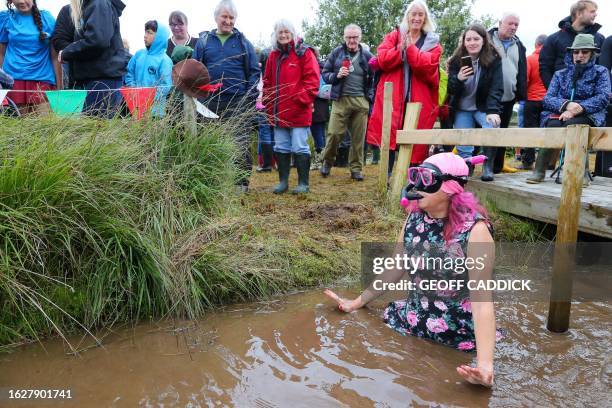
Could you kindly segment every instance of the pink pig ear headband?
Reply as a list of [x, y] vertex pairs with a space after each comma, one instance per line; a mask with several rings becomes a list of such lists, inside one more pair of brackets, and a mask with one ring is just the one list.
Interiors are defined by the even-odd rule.
[[408, 169], [408, 183], [402, 190], [402, 195], [400, 203], [404, 208], [408, 207], [410, 201], [422, 199], [423, 197], [419, 192], [435, 193], [440, 189], [450, 195], [460, 194], [464, 191], [464, 187], [468, 180], [469, 169], [468, 165], [472, 166], [483, 163], [487, 160], [486, 156], [481, 155], [464, 159], [452, 153], [440, 153], [430, 157], [417, 167], [412, 167]]

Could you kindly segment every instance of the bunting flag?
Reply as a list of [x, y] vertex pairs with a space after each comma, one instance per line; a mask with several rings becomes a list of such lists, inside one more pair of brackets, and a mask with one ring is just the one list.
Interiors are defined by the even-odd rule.
[[5, 103], [5, 98], [9, 91], [11, 90], [8, 90], [0, 89], [0, 105], [4, 105]]
[[139, 120], [141, 120], [152, 107], [155, 99], [156, 91], [156, 87], [142, 88], [129, 88], [125, 87], [120, 89], [120, 90], [131, 114]]
[[217, 119], [220, 117], [210, 110], [204, 105], [195, 98], [193, 98], [196, 108], [197, 112], [201, 114], [203, 117], [213, 119]]
[[85, 100], [87, 96], [87, 90], [58, 90], [54, 91], [45, 91], [48, 100], [52, 111], [59, 116], [70, 116], [75, 114], [79, 114], [82, 112]]

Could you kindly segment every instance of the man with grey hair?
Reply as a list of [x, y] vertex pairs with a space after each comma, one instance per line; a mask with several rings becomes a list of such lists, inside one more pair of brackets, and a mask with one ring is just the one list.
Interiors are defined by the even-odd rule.
[[332, 107], [328, 130], [328, 138], [325, 150], [323, 154], [323, 163], [320, 169], [321, 175], [325, 177], [329, 175], [336, 158], [338, 146], [348, 130], [351, 137], [351, 145], [349, 153], [349, 162], [352, 180], [363, 181], [362, 171], [364, 162], [363, 158], [365, 137], [370, 103], [368, 91], [372, 85], [373, 73], [368, 63], [372, 55], [368, 50], [364, 49], [360, 43], [362, 34], [361, 28], [353, 23], [344, 28], [344, 43], [331, 52], [324, 65], [322, 73], [323, 80], [327, 83], [332, 85], [331, 95]]
[[[527, 76], [526, 49], [516, 34], [520, 21], [519, 16], [515, 13], [504, 13], [499, 21], [499, 26], [489, 30], [490, 37], [497, 49], [502, 60], [502, 65], [504, 92], [501, 101], [502, 107], [500, 117], [501, 121], [500, 128], [508, 128], [513, 112], [514, 103], [526, 100]], [[504, 167], [505, 148], [485, 147], [483, 152], [489, 159], [483, 170], [482, 181], [493, 181], [493, 173], [500, 173]]]
[[[210, 31], [203, 31], [200, 35], [193, 54], [193, 58], [203, 63], [208, 69], [212, 84], [222, 84], [221, 88], [209, 96], [206, 101], [209, 108], [223, 119], [242, 114], [255, 106], [258, 95], [257, 85], [260, 78], [260, 69], [254, 47], [239, 30], [234, 27], [237, 16], [237, 10], [232, 0], [223, 0], [216, 6], [214, 16], [218, 27]], [[233, 124], [236, 142], [240, 153], [237, 159], [237, 165], [244, 175], [238, 182], [243, 193], [248, 191], [249, 178], [252, 168], [252, 158], [250, 148], [250, 137], [255, 128], [256, 121], [254, 115], [240, 120]]]

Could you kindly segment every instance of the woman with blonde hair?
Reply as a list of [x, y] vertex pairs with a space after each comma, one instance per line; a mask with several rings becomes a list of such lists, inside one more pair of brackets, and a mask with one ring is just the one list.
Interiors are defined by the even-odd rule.
[[[393, 82], [393, 110], [391, 130], [389, 171], [392, 169], [395, 155], [397, 130], [402, 129], [406, 103], [419, 101], [422, 105], [417, 129], [432, 129], [438, 114], [439, 63], [442, 52], [438, 34], [434, 33], [436, 26], [424, 0], [414, 0], [408, 6], [401, 24], [393, 31], [387, 34], [377, 49], [377, 56], [381, 74], [376, 93], [373, 112], [368, 125], [367, 143], [377, 146], [381, 145], [384, 86], [385, 82]], [[418, 164], [427, 157], [428, 145], [415, 145], [410, 163]]]
[[103, 116], [112, 116], [117, 112], [121, 99], [120, 93], [116, 90], [122, 86], [123, 78], [127, 71], [127, 64], [129, 60], [129, 54], [124, 48], [120, 30], [119, 19], [126, 5], [120, 0], [71, 0], [71, 14], [75, 30], [74, 41], [63, 49], [59, 54], [59, 61], [71, 63], [76, 88], [89, 90], [84, 108], [85, 113]]

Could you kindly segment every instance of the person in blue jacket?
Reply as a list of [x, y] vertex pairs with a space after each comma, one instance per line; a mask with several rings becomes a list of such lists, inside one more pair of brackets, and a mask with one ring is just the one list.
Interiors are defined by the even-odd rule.
[[214, 16], [217, 24], [217, 29], [201, 32], [192, 57], [207, 66], [210, 76], [211, 84], [222, 83], [220, 90], [211, 94], [204, 102], [208, 108], [224, 119], [242, 115], [242, 119], [235, 121], [241, 124], [240, 129], [234, 132], [235, 141], [240, 153], [236, 163], [241, 171], [242, 175], [237, 182], [243, 193], [248, 191], [249, 179], [252, 168], [252, 158], [250, 148], [250, 137], [257, 127], [256, 115], [245, 115], [245, 113], [254, 110], [259, 93], [257, 87], [261, 72], [254, 47], [239, 30], [234, 27], [237, 16], [237, 10], [232, 0], [222, 0], [215, 8]]
[[48, 107], [43, 91], [53, 89], [57, 86], [61, 86], [61, 69], [56, 60], [57, 56], [50, 42], [55, 26], [55, 19], [48, 11], [39, 9], [35, 0], [27, 1], [7, 1], [7, 11], [0, 11], [0, 67], [8, 74], [14, 78], [13, 91], [7, 96], [27, 112], [31, 112], [41, 109], [45, 111]]
[[165, 113], [166, 98], [172, 85], [172, 73], [173, 63], [166, 53], [168, 38], [170, 38], [170, 32], [168, 28], [154, 20], [145, 23], [145, 33], [144, 40], [146, 48], [138, 51], [129, 61], [127, 73], [125, 80], [126, 86], [131, 87], [157, 87], [155, 102], [152, 112], [155, 117], [163, 117]]

